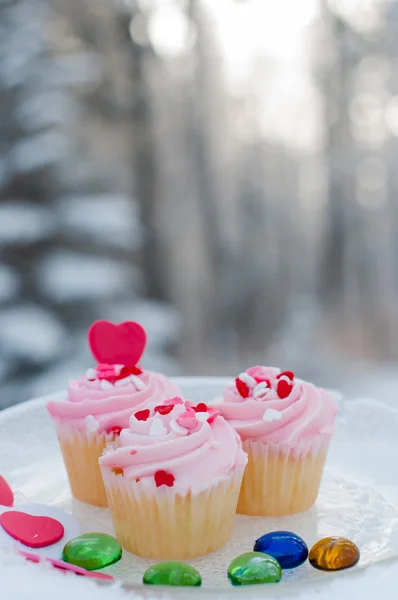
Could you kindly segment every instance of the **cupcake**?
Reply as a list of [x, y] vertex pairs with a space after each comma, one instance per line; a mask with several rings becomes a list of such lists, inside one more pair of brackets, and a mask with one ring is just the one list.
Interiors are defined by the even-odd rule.
[[239, 436], [217, 412], [202, 403], [196, 406], [177, 397], [149, 409], [134, 414], [130, 420], [130, 427], [121, 432], [118, 449], [108, 449], [100, 460], [101, 469], [107, 493], [116, 537], [126, 550], [140, 556], [155, 559], [186, 559], [205, 555], [222, 547], [231, 535], [243, 472], [247, 461]]
[[55, 425], [68, 475], [73, 495], [78, 500], [101, 507], [107, 506], [107, 498], [98, 461], [108, 443], [117, 444], [120, 431], [128, 425], [131, 414], [144, 409], [152, 403], [156, 404], [181, 393], [179, 387], [161, 374], [149, 371], [137, 366], [145, 348], [146, 336], [144, 329], [138, 323], [128, 322], [116, 325], [103, 320], [93, 324], [89, 331], [88, 339], [91, 350], [98, 363], [96, 367], [88, 369], [85, 375], [78, 379], [70, 382], [66, 399], [48, 401], [47, 408]]
[[248, 463], [243, 480], [237, 510], [240, 514], [263, 516], [280, 516], [305, 511], [313, 505], [317, 497], [330, 439], [333, 433], [338, 406], [330, 393], [316, 387], [310, 383], [295, 379], [294, 373], [273, 368], [256, 366], [239, 375], [234, 384], [228, 385], [222, 398], [213, 405], [241, 437], [244, 449], [248, 454]]

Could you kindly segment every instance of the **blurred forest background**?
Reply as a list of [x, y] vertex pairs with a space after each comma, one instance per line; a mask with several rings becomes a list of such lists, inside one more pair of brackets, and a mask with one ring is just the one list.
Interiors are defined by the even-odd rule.
[[398, 167], [398, 3], [394, 0], [17, 0], [0, 0], [0, 407], [63, 388], [67, 380], [85, 370], [91, 362], [86, 342], [87, 326], [96, 318], [141, 320], [150, 337], [144, 365], [171, 374], [232, 374], [254, 363], [278, 364], [324, 384], [367, 392], [375, 382], [394, 380], [398, 349]]

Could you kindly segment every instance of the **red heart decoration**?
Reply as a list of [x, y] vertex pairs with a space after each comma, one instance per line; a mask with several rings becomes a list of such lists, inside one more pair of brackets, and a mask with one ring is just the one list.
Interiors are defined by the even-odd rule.
[[0, 514], [0, 524], [6, 532], [9, 535], [24, 545], [33, 548], [42, 548], [53, 544], [61, 540], [64, 535], [64, 526], [58, 521], [50, 517], [35, 516], [19, 511], [8, 511]]
[[14, 498], [13, 493], [9, 485], [6, 481], [1, 475], [0, 477], [0, 505], [10, 507], [12, 507], [14, 503]]
[[280, 399], [284, 399], [288, 397], [291, 392], [293, 388], [293, 384], [291, 384], [285, 381], [286, 380], [282, 380], [278, 382], [277, 387], [277, 393]]
[[146, 345], [146, 333], [142, 326], [135, 322], [126, 321], [120, 324], [115, 324], [105, 320], [93, 322], [88, 333], [88, 340], [91, 351], [94, 357], [99, 363], [124, 365], [132, 367], [136, 365], [143, 353]]
[[135, 418], [140, 421], [145, 421], [149, 418], [150, 414], [150, 410], [148, 409], [143, 409], [134, 413]]
[[159, 470], [155, 472], [154, 477], [157, 488], [158, 487], [165, 485], [171, 488], [174, 484], [175, 479], [174, 475], [163, 470]]
[[236, 378], [235, 381], [236, 387], [239, 393], [243, 398], [247, 398], [249, 395], [249, 389], [247, 385], [243, 381], [238, 378]]

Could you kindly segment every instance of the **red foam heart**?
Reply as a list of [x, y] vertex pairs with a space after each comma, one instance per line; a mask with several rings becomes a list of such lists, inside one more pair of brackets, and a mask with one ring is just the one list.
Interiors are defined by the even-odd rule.
[[146, 343], [146, 333], [142, 326], [135, 322], [126, 321], [120, 324], [115, 324], [104, 320], [93, 322], [88, 333], [88, 340], [91, 351], [95, 359], [100, 363], [104, 363], [112, 365], [117, 364], [134, 367], [141, 357], [144, 351]]
[[175, 479], [174, 475], [163, 470], [159, 470], [155, 472], [154, 477], [157, 488], [158, 487], [165, 485], [171, 488], [174, 484]]
[[288, 397], [290, 394], [293, 388], [293, 384], [291, 384], [284, 380], [280, 380], [277, 385], [277, 393], [280, 399], [284, 399]]
[[53, 544], [61, 540], [64, 535], [64, 526], [58, 521], [50, 517], [42, 516], [35, 516], [19, 511], [8, 511], [0, 514], [0, 524], [8, 535], [20, 542], [24, 545], [33, 548], [42, 548]]
[[249, 389], [247, 385], [243, 381], [238, 378], [236, 378], [235, 381], [236, 387], [239, 393], [243, 398], [247, 398], [249, 395]]
[[140, 421], [145, 421], [149, 418], [150, 414], [150, 410], [148, 409], [143, 409], [134, 413], [135, 418]]
[[10, 507], [12, 507], [14, 503], [14, 498], [13, 493], [9, 485], [4, 478], [0, 475], [0, 505]]

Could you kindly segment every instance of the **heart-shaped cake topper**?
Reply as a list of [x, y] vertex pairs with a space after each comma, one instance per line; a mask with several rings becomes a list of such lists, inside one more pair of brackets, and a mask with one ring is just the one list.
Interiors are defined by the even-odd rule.
[[120, 324], [115, 324], [105, 320], [101, 320], [93, 323], [90, 328], [88, 334], [89, 345], [94, 358], [100, 363], [124, 365], [131, 367], [137, 365], [144, 351], [146, 344], [146, 333], [143, 327], [139, 324], [135, 322], [127, 321]]
[[13, 510], [4, 513], [0, 515], [0, 525], [10, 536], [24, 545], [33, 548], [41, 548], [57, 543], [64, 535], [64, 526], [58, 521], [50, 517], [42, 516], [35, 516], [22, 512]]

